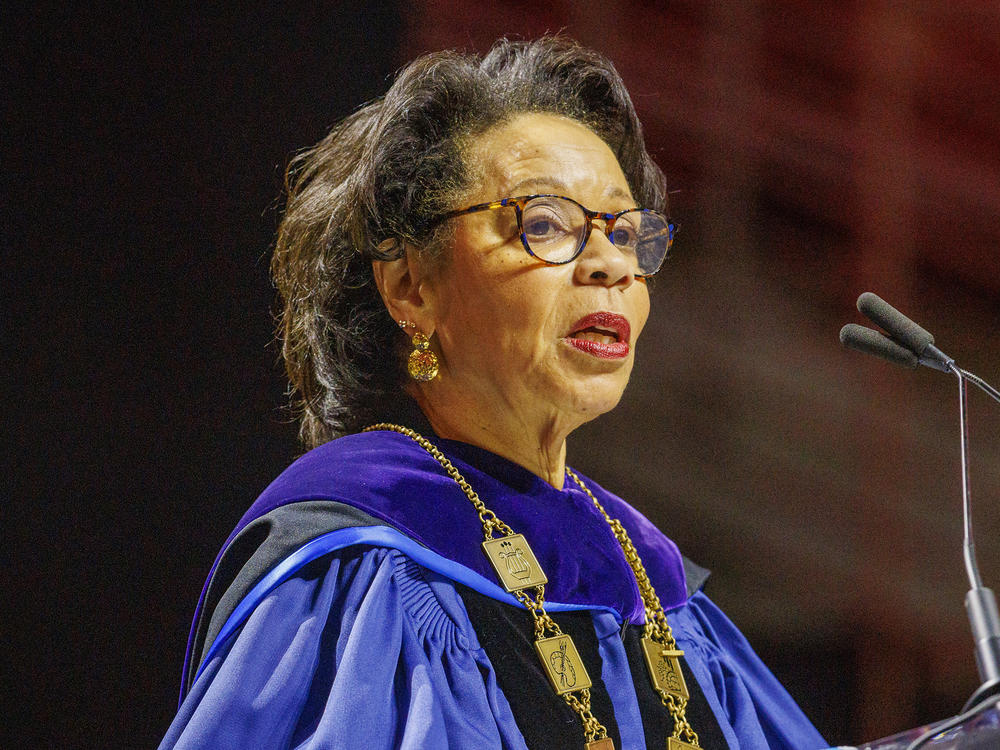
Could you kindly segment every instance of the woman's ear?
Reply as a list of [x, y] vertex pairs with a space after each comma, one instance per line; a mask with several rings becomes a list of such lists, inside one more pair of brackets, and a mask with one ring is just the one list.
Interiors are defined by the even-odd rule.
[[429, 293], [429, 274], [430, 264], [425, 261], [414, 247], [406, 243], [402, 256], [398, 259], [386, 261], [374, 260], [372, 266], [375, 283], [389, 313], [394, 320], [411, 322], [423, 333], [429, 337], [433, 334], [435, 327], [433, 304], [433, 295]]

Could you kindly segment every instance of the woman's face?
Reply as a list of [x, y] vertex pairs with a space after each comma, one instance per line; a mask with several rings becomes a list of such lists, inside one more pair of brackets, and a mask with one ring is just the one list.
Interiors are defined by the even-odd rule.
[[[433, 300], [435, 334], [442, 361], [442, 386], [462, 388], [493, 408], [509, 410], [526, 421], [566, 419], [581, 424], [613, 408], [620, 399], [632, 369], [636, 342], [649, 314], [647, 284], [636, 278], [625, 256], [602, 234], [603, 222], [597, 221], [582, 253], [571, 263], [552, 267], [527, 254], [520, 240], [513, 207], [454, 217], [455, 240], [446, 260], [431, 272], [425, 291]], [[465, 153], [471, 171], [483, 178], [466, 205], [523, 195], [552, 193], [570, 197], [591, 210], [614, 213], [636, 205], [618, 161], [607, 145], [587, 127], [559, 116], [527, 113], [480, 136]]]

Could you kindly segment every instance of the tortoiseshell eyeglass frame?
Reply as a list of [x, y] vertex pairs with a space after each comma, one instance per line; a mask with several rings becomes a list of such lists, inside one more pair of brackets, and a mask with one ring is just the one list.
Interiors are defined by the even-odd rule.
[[[526, 252], [533, 257], [549, 265], [562, 265], [572, 262], [581, 254], [593, 230], [593, 219], [605, 221], [604, 233], [613, 244], [612, 234], [617, 220], [624, 214], [637, 211], [657, 216], [665, 222], [668, 235], [667, 247], [656, 268], [649, 272], [634, 274], [638, 278], [644, 278], [654, 275], [660, 268], [668, 255], [678, 228], [669, 218], [660, 211], [638, 207], [628, 209], [615, 213], [599, 212], [588, 209], [572, 198], [556, 194], [534, 194], [507, 198], [473, 205], [466, 208], [447, 212], [436, 219], [432, 226], [449, 219], [467, 214], [513, 206], [515, 210], [518, 230], [521, 242]], [[522, 212], [525, 205], [530, 201], [539, 198], [557, 198], [568, 201], [580, 208], [586, 218], [586, 228], [580, 243], [569, 259], [559, 261], [552, 261], [539, 256], [530, 248], [522, 223]]]

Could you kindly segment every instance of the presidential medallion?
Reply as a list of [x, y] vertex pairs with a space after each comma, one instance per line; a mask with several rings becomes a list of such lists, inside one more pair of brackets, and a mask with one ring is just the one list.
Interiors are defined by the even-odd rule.
[[513, 535], [487, 540], [481, 546], [495, 569], [502, 584], [509, 594], [524, 589], [538, 586], [547, 583], [547, 578], [541, 569], [529, 545], [522, 534]]
[[667, 692], [680, 697], [686, 701], [690, 698], [680, 665], [679, 657], [683, 655], [683, 651], [676, 649], [670, 649], [648, 637], [642, 637], [641, 642], [648, 671], [655, 689]]
[[590, 688], [592, 683], [572, 640], [569, 635], [562, 634], [537, 640], [535, 646], [544, 669], [553, 687], [558, 695]]

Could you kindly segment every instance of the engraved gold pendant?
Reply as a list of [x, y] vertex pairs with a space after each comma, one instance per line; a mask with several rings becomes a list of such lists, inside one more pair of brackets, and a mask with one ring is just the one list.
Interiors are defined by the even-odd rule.
[[547, 578], [541, 569], [529, 545], [522, 534], [516, 534], [509, 536], [487, 540], [481, 546], [495, 569], [502, 584], [509, 594], [526, 588], [535, 587], [547, 583]]
[[686, 742], [682, 740], [673, 737], [669, 737], [667, 745], [667, 750], [701, 750], [700, 746]]
[[557, 695], [590, 688], [592, 684], [589, 676], [570, 636], [565, 633], [551, 637], [537, 640], [535, 646], [545, 671]]
[[585, 744], [585, 750], [615, 750], [614, 744], [611, 738], [606, 737], [601, 739], [590, 741]]
[[683, 655], [683, 651], [676, 649], [670, 649], [648, 637], [642, 637], [641, 642], [648, 672], [655, 688], [680, 697], [686, 701], [690, 697], [680, 665], [679, 657]]

